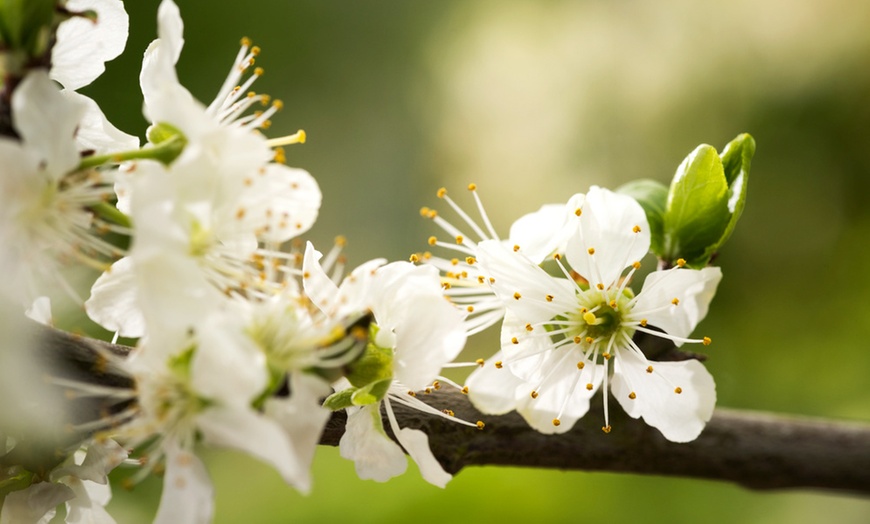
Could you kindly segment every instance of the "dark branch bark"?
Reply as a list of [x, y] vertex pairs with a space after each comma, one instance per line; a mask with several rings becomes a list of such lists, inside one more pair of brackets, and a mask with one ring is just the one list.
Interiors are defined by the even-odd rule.
[[[400, 426], [421, 429], [428, 434], [432, 451], [448, 472], [456, 473], [466, 466], [497, 465], [620, 472], [690, 477], [733, 482], [748, 488], [763, 490], [793, 488], [820, 489], [870, 495], [870, 424], [839, 422], [719, 408], [699, 438], [690, 443], [678, 444], [666, 441], [657, 430], [629, 417], [616, 408], [611, 415], [612, 433], [602, 433], [601, 396], [594, 401], [589, 414], [564, 435], [543, 435], [531, 429], [516, 412], [501, 416], [482, 415], [458, 390], [441, 390], [419, 397], [439, 409], [451, 409], [457, 418], [470, 421], [483, 420], [487, 427], [479, 430], [393, 404]], [[107, 385], [129, 387], [129, 379], [106, 370], [93, 348], [95, 344], [114, 354], [123, 354], [129, 348], [65, 334], [43, 327], [42, 349], [63, 365], [53, 369], [72, 369], [77, 378], [91, 369], [92, 381]], [[332, 417], [321, 438], [321, 444], [337, 445], [344, 431], [345, 414], [340, 412]]]

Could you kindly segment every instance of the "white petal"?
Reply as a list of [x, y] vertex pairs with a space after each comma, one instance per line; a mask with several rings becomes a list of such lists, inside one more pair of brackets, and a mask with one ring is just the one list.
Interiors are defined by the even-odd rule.
[[327, 312], [337, 303], [339, 290], [337, 285], [333, 282], [322, 268], [318, 261], [323, 257], [321, 253], [315, 249], [312, 243], [308, 240], [303, 258], [303, 287], [306, 294], [314, 305], [322, 311]]
[[257, 222], [258, 226], [267, 230], [260, 238], [267, 242], [284, 242], [309, 230], [316, 220], [321, 202], [321, 192], [314, 178], [305, 170], [270, 162], [259, 176], [254, 177], [254, 182], [243, 197], [240, 206], [246, 209], [251, 218]]
[[380, 403], [365, 406], [354, 412], [349, 412], [344, 434], [340, 440], [339, 446], [341, 457], [354, 461], [357, 474], [362, 479], [370, 479], [380, 482], [384, 482], [405, 472], [407, 468], [407, 459], [400, 446], [387, 437], [384, 432], [380, 414]]
[[[650, 244], [650, 232], [645, 213], [640, 205], [631, 197], [593, 186], [587, 194], [582, 209], [579, 234], [569, 240], [566, 253], [572, 268], [594, 285], [600, 283], [608, 287], [614, 284], [626, 268], [636, 261], [640, 261], [648, 252]], [[634, 232], [635, 226], [640, 227], [639, 232]], [[594, 250], [594, 254], [590, 254], [590, 250]]]
[[261, 460], [275, 468], [286, 482], [297, 487], [298, 483], [304, 486], [309, 474], [307, 464], [300, 464], [294, 454], [286, 433], [278, 423], [249, 409], [229, 409], [213, 408], [205, 411], [197, 417], [197, 425], [202, 433], [204, 442], [208, 445], [218, 447], [225, 447], [239, 450]]
[[218, 401], [223, 405], [233, 405], [242, 408], [249, 405], [251, 401], [263, 393], [268, 383], [268, 374], [266, 358], [253, 341], [244, 332], [240, 319], [235, 318], [232, 314], [221, 311], [209, 316], [198, 328], [197, 336], [199, 349], [193, 355], [190, 372], [191, 387], [201, 397]]
[[103, 441], [94, 441], [89, 445], [87, 453], [80, 465], [73, 464], [55, 469], [51, 477], [54, 481], [66, 476], [72, 476], [79, 479], [106, 485], [108, 481], [108, 473], [124, 461], [128, 455], [127, 451], [111, 438]]
[[584, 198], [584, 194], [578, 194], [571, 197], [567, 205], [563, 204], [548, 204], [543, 206], [537, 211], [523, 216], [513, 223], [510, 230], [508, 245], [511, 249], [515, 245], [519, 245], [521, 252], [533, 262], [539, 264], [554, 252], [563, 253], [569, 236], [578, 228], [574, 211], [582, 206]]
[[[722, 276], [721, 269], [717, 267], [709, 267], [701, 270], [685, 269], [676, 269], [653, 272], [647, 276], [642, 289], [632, 310], [632, 317], [642, 317], [647, 319], [649, 324], [659, 328], [676, 337], [688, 337], [698, 324], [706, 315], [711, 301]], [[674, 298], [678, 299], [678, 306], [672, 303]], [[669, 306], [664, 310], [661, 306]], [[648, 314], [644, 311], [653, 311]]]
[[77, 101], [85, 106], [86, 110], [80, 121], [75, 134], [76, 142], [80, 151], [92, 151], [96, 154], [104, 154], [139, 149], [139, 138], [121, 131], [109, 122], [95, 101], [73, 91], [63, 91], [62, 93], [66, 98]]
[[88, 481], [81, 481], [77, 479], [70, 479], [69, 484], [76, 494], [75, 498], [66, 502], [67, 514], [65, 521], [68, 524], [115, 524], [116, 522], [106, 510], [105, 506], [111, 498], [110, 486]]
[[171, 0], [163, 0], [158, 9], [158, 35], [163, 43], [165, 51], [167, 52], [172, 64], [176, 64], [180, 56], [184, 43], [183, 33], [184, 25], [177, 5]]
[[106, 70], [104, 63], [120, 55], [125, 46], [128, 34], [129, 19], [120, 0], [69, 0], [64, 7], [73, 12], [95, 10], [99, 18], [94, 22], [82, 17], [72, 17], [59, 25], [56, 35], [56, 43], [52, 49], [52, 59], [51, 77], [68, 89], [75, 90], [89, 84]]
[[0, 524], [36, 523], [40, 524], [49, 522], [55, 515], [57, 505], [75, 497], [73, 490], [63, 484], [46, 482], [39, 482], [32, 485], [22, 490], [12, 492], [5, 497], [0, 515]]
[[[565, 279], [552, 277], [530, 260], [521, 254], [508, 249], [496, 241], [485, 241], [478, 244], [478, 261], [485, 274], [495, 279], [492, 289], [510, 311], [526, 322], [535, 323], [547, 320], [570, 309], [576, 308], [575, 287]], [[551, 301], [544, 301], [547, 294], [555, 298]], [[518, 293], [520, 298], [515, 298]]]
[[139, 338], [145, 335], [145, 320], [137, 302], [136, 277], [133, 271], [132, 258], [124, 257], [113, 264], [110, 269], [98, 277], [91, 290], [91, 295], [84, 305], [88, 316], [95, 322], [110, 331], [119, 333], [123, 337]]
[[442, 488], [452, 479], [452, 475], [446, 472], [434, 456], [428, 444], [428, 437], [423, 431], [407, 428], [402, 428], [396, 434], [398, 440], [411, 457], [417, 464], [420, 470], [422, 477], [429, 483]]
[[[715, 384], [711, 375], [700, 362], [693, 360], [678, 362], [649, 362], [630, 350], [622, 349], [617, 352], [611, 391], [628, 414], [635, 418], [642, 417], [647, 424], [656, 428], [669, 440], [675, 442], [687, 442], [696, 439], [712, 415], [716, 400]], [[649, 365], [653, 367], [652, 374], [646, 371]], [[637, 395], [634, 400], [628, 396], [633, 392]], [[675, 388], [680, 388], [681, 393], [677, 394]]]
[[25, 313], [27, 317], [35, 321], [48, 326], [53, 325], [53, 320], [51, 312], [51, 302], [49, 297], [45, 296], [41, 296], [36, 299], [31, 306]]
[[[532, 427], [541, 433], [550, 434], [563, 433], [571, 429], [576, 422], [588, 412], [591, 398], [600, 386], [603, 378], [603, 366], [593, 364], [584, 358], [581, 348], [563, 349], [549, 353], [540, 368], [546, 377], [540, 385], [532, 384], [520, 389], [519, 404], [517, 410]], [[536, 398], [532, 398], [531, 391], [534, 387], [538, 387]], [[582, 370], [577, 367], [577, 362], [583, 362], [584, 366]], [[559, 418], [560, 422], [558, 426], [553, 424], [554, 418]], [[592, 384], [592, 389], [587, 389], [587, 384]]]
[[200, 524], [207, 524], [212, 521], [214, 508], [214, 490], [204, 465], [193, 453], [179, 448], [175, 442], [166, 442], [166, 467], [160, 504], [154, 522], [156, 524], [175, 524], [179, 523]]
[[285, 398], [272, 398], [267, 400], [264, 407], [265, 415], [280, 424], [288, 437], [291, 453], [297, 466], [296, 474], [289, 482], [302, 493], [308, 493], [311, 487], [310, 468], [323, 428], [332, 413], [321, 406], [321, 399], [329, 394], [331, 388], [319, 378], [296, 372], [290, 378], [291, 397]]
[[57, 178], [65, 174], [78, 165], [79, 156], [74, 137], [75, 132], [87, 108], [80, 102], [71, 100], [62, 95], [48, 75], [42, 71], [33, 71], [27, 75], [13, 93], [12, 104], [14, 126], [21, 136], [25, 144], [39, 152], [40, 159], [45, 162], [47, 172]]
[[469, 376], [465, 383], [468, 388], [468, 398], [477, 409], [486, 414], [495, 415], [501, 415], [516, 409], [517, 403], [517, 389], [527, 384], [505, 367], [497, 368], [494, 363], [503, 359], [502, 353], [498, 352], [487, 360], [482, 367], [475, 369]]

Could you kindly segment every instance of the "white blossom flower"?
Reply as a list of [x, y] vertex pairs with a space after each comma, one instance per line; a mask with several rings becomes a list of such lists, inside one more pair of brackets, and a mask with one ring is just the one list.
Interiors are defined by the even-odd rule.
[[[627, 286], [649, 248], [650, 239], [645, 214], [635, 200], [594, 186], [574, 213], [578, 229], [566, 244], [567, 260], [581, 279], [575, 280], [557, 256], [557, 262], [566, 278], [551, 276], [532, 261], [494, 241], [484, 241], [478, 247], [480, 267], [495, 281], [491, 285], [508, 310], [501, 332], [503, 358], [495, 367], [507, 367], [514, 376], [509, 378], [504, 398], [492, 398], [498, 374], [489, 369], [478, 371], [470, 378], [469, 397], [484, 412], [503, 412], [512, 398], [529, 423], [538, 430], [548, 433], [565, 432], [588, 410], [588, 400], [602, 383], [605, 390], [605, 432], [610, 431], [607, 395], [608, 389], [632, 418], [641, 417], [671, 441], [682, 442], [695, 439], [711, 416], [715, 400], [715, 387], [711, 376], [698, 361], [650, 362], [631, 338], [638, 331], [666, 338], [679, 346], [685, 342], [710, 343], [709, 339], [687, 338], [704, 317], [722, 274], [718, 268], [695, 270], [679, 267], [650, 274], [636, 297]], [[517, 391], [525, 387], [514, 379], [518, 378], [530, 385], [529, 401], [518, 402]], [[485, 391], [483, 395], [474, 394], [475, 381]]]
[[[412, 392], [440, 386], [440, 381], [450, 382], [439, 376], [442, 368], [454, 359], [463, 348], [466, 338], [462, 314], [443, 298], [437, 271], [434, 267], [399, 262], [383, 265], [383, 260], [373, 260], [356, 269], [337, 287], [317, 262], [320, 256], [309, 243], [303, 265], [303, 286], [312, 302], [329, 316], [342, 316], [370, 308], [374, 316], [373, 337], [364, 355], [353, 364], [346, 378], [333, 385], [337, 393], [327, 400], [327, 406], [348, 409], [348, 422], [339, 446], [342, 456], [353, 460], [360, 478], [385, 481], [406, 471], [407, 462], [402, 452], [402, 447], [419, 466], [425, 480], [442, 488], [452, 478], [438, 463], [428, 446], [428, 437], [419, 430], [400, 428], [393, 412], [392, 403], [398, 403], [471, 426], [482, 427], [482, 423], [474, 424], [450, 417], [415, 398]], [[382, 403], [399, 446], [386, 436], [380, 414]]]
[[20, 141], [0, 137], [0, 155], [4, 160], [4, 176], [0, 178], [0, 238], [8, 254], [3, 258], [10, 267], [3, 268], [8, 282], [17, 289], [16, 294], [27, 304], [40, 295], [47, 285], [59, 285], [74, 297], [78, 296], [61, 276], [59, 269], [67, 262], [72, 260], [99, 268], [105, 267], [107, 261], [120, 254], [120, 250], [100, 238], [98, 231], [113, 229], [113, 225], [96, 218], [90, 208], [102, 203], [114, 193], [102, 173], [94, 170], [76, 171], [80, 161], [75, 135], [85, 111], [83, 105], [62, 95], [44, 72], [35, 70], [25, 78], [13, 93], [12, 102], [14, 127], [21, 137]]
[[114, 520], [104, 508], [112, 497], [107, 474], [127, 458], [127, 451], [111, 439], [90, 441], [86, 451], [80, 450], [54, 469], [49, 476], [49, 481], [35, 483], [24, 489], [10, 493], [6, 496], [0, 516], [0, 523], [7, 524], [30, 522], [46, 523], [53, 520], [58, 505], [62, 503], [66, 504], [66, 515], [64, 522], [72, 524], [86, 523], [103, 524], [115, 524]]

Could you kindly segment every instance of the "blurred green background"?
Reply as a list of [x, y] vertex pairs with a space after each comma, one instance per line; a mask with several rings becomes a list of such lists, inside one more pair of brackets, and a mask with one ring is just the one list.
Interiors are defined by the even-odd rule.
[[[870, 421], [870, 350], [868, 243], [870, 239], [870, 23], [870, 2], [815, 0], [613, 2], [480, 0], [405, 1], [263, 0], [248, 3], [178, 0], [186, 26], [186, 44], [179, 66], [180, 79], [200, 100], [211, 101], [245, 35], [264, 49], [257, 63], [267, 71], [255, 88], [286, 102], [268, 134], [274, 137], [305, 128], [309, 143], [288, 149], [288, 164], [308, 169], [320, 183], [325, 197], [320, 219], [308, 238], [326, 249], [336, 234], [346, 235], [352, 265], [379, 255], [398, 260], [424, 248], [435, 227], [418, 216], [419, 207], [437, 203], [434, 193], [443, 184], [471, 208], [464, 186], [475, 181], [498, 229], [505, 232], [514, 218], [596, 184], [611, 187], [642, 176], [668, 182], [680, 160], [701, 142], [721, 147], [740, 132], [750, 132], [759, 144], [750, 179], [748, 205], [738, 228], [719, 260], [726, 276], [701, 331], [715, 340], [708, 366], [717, 379], [720, 406]], [[799, 492], [759, 494], [721, 483], [622, 475], [478, 467], [461, 472], [444, 491], [424, 483], [414, 469], [387, 484], [360, 481], [333, 448], [321, 448], [314, 463], [315, 492], [305, 498], [283, 484], [276, 473], [249, 458], [229, 452], [204, 452], [218, 492], [216, 522], [242, 522], [547, 521], [788, 522], [870, 522], [870, 500]], [[145, 134], [137, 80], [142, 52], [155, 34], [156, 0], [130, 0], [131, 33], [126, 51], [86, 93], [95, 97], [115, 124], [130, 133]], [[119, 522], [148, 522], [153, 517], [161, 483], [154, 479], [129, 492], [116, 490], [112, 509]], [[468, 349], [469, 358], [495, 351], [496, 333], [486, 333]]]

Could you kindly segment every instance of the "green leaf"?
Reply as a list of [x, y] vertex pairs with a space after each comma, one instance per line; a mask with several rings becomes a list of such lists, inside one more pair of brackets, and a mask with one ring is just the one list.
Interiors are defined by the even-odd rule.
[[351, 398], [353, 405], [360, 406], [376, 403], [383, 399], [386, 395], [389, 388], [392, 383], [392, 378], [370, 383], [362, 388], [357, 389], [352, 395]]
[[369, 343], [360, 357], [355, 361], [349, 365], [350, 369], [346, 376], [352, 385], [358, 388], [364, 388], [374, 383], [387, 379], [392, 379], [393, 375], [393, 353], [392, 349], [379, 347], [373, 343]]
[[756, 145], [752, 136], [747, 133], [743, 133], [727, 144], [720, 156], [722, 160], [726, 179], [729, 186], [728, 193], [728, 204], [731, 217], [725, 231], [717, 244], [713, 248], [711, 255], [718, 251], [731, 235], [745, 206], [751, 161], [755, 153]]
[[12, 49], [26, 52], [29, 56], [35, 58], [45, 52], [49, 37], [52, 30], [56, 0], [0, 0], [0, 38], [7, 49]]
[[618, 188], [617, 192], [634, 198], [644, 210], [648, 221], [651, 233], [651, 251], [661, 258], [663, 252], [664, 218], [668, 194], [668, 187], [657, 181], [649, 179], [640, 179], [628, 183]]
[[663, 259], [671, 263], [682, 257], [693, 267], [703, 267], [709, 262], [711, 246], [716, 246], [727, 229], [731, 216], [728, 205], [728, 187], [722, 161], [715, 148], [708, 145], [700, 145], [679, 165], [670, 187], [664, 217], [664, 232]]

